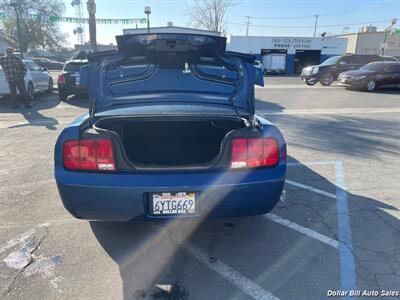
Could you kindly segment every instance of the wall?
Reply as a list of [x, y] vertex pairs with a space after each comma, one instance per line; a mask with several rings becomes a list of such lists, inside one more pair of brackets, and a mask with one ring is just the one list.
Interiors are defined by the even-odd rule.
[[282, 49], [287, 50], [286, 63], [286, 73], [290, 74], [294, 73], [294, 62], [296, 50], [321, 50], [321, 62], [334, 55], [341, 55], [346, 52], [347, 42], [347, 38], [324, 38], [318, 37], [314, 38], [310, 37], [277, 37], [255, 36], [231, 36], [230, 41], [227, 46], [227, 50], [254, 54], [260, 61], [261, 59], [260, 53], [262, 49]]
[[[384, 32], [374, 32], [372, 33], [358, 33], [358, 38], [356, 50], [355, 54], [380, 54], [380, 45], [384, 38]], [[385, 49], [384, 54], [390, 56], [400, 56], [400, 48], [396, 49]], [[400, 41], [400, 37], [389, 33], [387, 35], [387, 41]]]
[[309, 50], [318, 50], [322, 49], [323, 41], [322, 43], [323, 38], [299, 37], [277, 37], [255, 36], [230, 36], [230, 42], [227, 46], [228, 50], [240, 52], [247, 53], [257, 54], [261, 52], [261, 49], [287, 49], [289, 54], [294, 54], [296, 49]]
[[[346, 52], [356, 54], [380, 54], [380, 45], [384, 38], [384, 31], [378, 32], [364, 32], [348, 34], [341, 35], [332, 37], [335, 38], [340, 38], [347, 39], [347, 47]], [[395, 56], [400, 57], [400, 46], [395, 49], [385, 49], [385, 55], [391, 56]], [[400, 43], [400, 35], [393, 35], [389, 33], [387, 36], [387, 41], [391, 41], [396, 43]]]

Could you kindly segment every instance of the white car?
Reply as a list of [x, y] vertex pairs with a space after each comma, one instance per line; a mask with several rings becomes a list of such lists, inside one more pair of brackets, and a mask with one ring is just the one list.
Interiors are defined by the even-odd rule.
[[[33, 101], [35, 93], [40, 92], [51, 92], [53, 89], [53, 80], [45, 68], [41, 68], [38, 64], [31, 60], [27, 59], [22, 59], [27, 69], [27, 73], [24, 79], [25, 80], [26, 88], [28, 94], [29, 100]], [[5, 75], [3, 70], [0, 65], [0, 96], [9, 95], [10, 93], [8, 82], [6, 80]]]

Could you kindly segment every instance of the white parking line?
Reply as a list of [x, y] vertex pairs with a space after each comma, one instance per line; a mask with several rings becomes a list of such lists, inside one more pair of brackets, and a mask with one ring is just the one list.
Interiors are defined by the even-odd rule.
[[262, 86], [255, 86], [256, 89], [314, 89], [312, 90], [319, 89], [325, 89], [341, 87], [342, 86], [337, 85], [327, 86], [317, 86], [319, 85], [313, 86], [309, 86], [305, 84], [270, 84], [266, 83], [265, 86], [261, 87]]
[[318, 161], [314, 162], [299, 162], [287, 163], [287, 166], [295, 166], [312, 165], [335, 165], [336, 161]]
[[322, 190], [308, 185], [306, 185], [289, 180], [288, 181], [286, 178], [285, 183], [311, 191], [317, 193], [331, 198], [336, 199], [336, 195]]
[[185, 248], [192, 256], [215, 272], [235, 286], [240, 289], [251, 297], [258, 300], [280, 300], [278, 298], [267, 291], [248, 278], [242, 275], [238, 272], [218, 259], [210, 261], [210, 259], [206, 252], [197, 246], [190, 243], [185, 246]]
[[309, 109], [305, 110], [301, 109], [297, 110], [298, 109], [276, 110], [256, 110], [260, 113], [264, 115], [315, 115], [348, 114], [369, 114], [392, 113], [400, 113], [400, 107], [390, 107], [388, 108], [340, 108], [318, 109]]
[[339, 249], [339, 243], [338, 241], [319, 233], [291, 221], [280, 217], [274, 214], [270, 213], [264, 216], [270, 220], [290, 228], [294, 230], [310, 237], [330, 246], [335, 247], [333, 248]]

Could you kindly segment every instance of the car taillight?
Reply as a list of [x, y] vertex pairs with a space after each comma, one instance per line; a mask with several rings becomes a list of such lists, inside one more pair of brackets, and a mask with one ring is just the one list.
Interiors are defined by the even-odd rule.
[[278, 142], [273, 138], [236, 138], [232, 140], [231, 157], [231, 168], [251, 168], [258, 167], [273, 166], [277, 164], [279, 160], [279, 153]]
[[64, 74], [60, 74], [58, 77], [58, 81], [57, 79], [58, 84], [65, 84], [65, 78]]
[[82, 139], [80, 140], [69, 140], [64, 143], [63, 156], [63, 163], [65, 168], [72, 170], [115, 170], [115, 164], [112, 141], [107, 139]]

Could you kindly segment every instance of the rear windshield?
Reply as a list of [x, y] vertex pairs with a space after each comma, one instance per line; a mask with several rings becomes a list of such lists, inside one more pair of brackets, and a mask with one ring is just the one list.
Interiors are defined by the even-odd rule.
[[75, 63], [67, 63], [64, 67], [64, 71], [71, 72], [76, 72], [80, 71], [80, 67], [86, 64], [87, 63], [79, 63], [73, 62]]
[[362, 70], [377, 71], [381, 71], [386, 65], [387, 67], [387, 64], [379, 63], [373, 62], [375, 63], [370, 63], [361, 67], [360, 69]]

